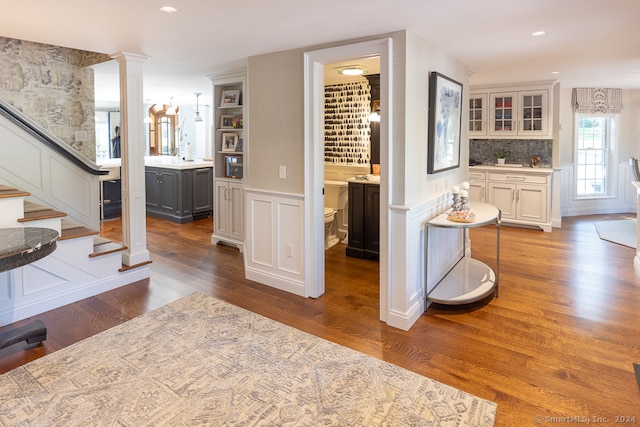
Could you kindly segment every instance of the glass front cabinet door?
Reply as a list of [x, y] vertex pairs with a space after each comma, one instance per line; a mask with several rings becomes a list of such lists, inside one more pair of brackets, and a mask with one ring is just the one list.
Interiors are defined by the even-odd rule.
[[526, 92], [519, 92], [519, 102], [521, 118], [521, 125], [519, 130], [519, 134], [536, 136], [541, 135], [546, 135], [548, 132], [548, 122], [547, 118], [548, 114], [547, 110], [548, 100], [547, 91], [528, 91]]
[[516, 107], [515, 105], [516, 93], [492, 93], [490, 97], [491, 112], [490, 125], [490, 134], [496, 136], [512, 136], [517, 134], [517, 127], [515, 123], [514, 111]]
[[535, 91], [523, 91], [504, 93], [491, 93], [489, 98], [490, 108], [490, 122], [489, 135], [501, 137], [509, 136], [528, 137], [549, 137], [549, 129], [548, 90], [537, 90]]
[[469, 133], [469, 137], [482, 137], [487, 135], [487, 96], [486, 92], [481, 94], [470, 94], [469, 101], [469, 124], [468, 129]]

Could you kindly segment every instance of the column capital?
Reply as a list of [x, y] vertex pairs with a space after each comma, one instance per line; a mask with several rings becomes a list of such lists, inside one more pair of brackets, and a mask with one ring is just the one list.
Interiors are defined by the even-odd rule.
[[144, 55], [125, 52], [121, 52], [119, 53], [110, 55], [111, 58], [119, 62], [126, 61], [132, 61], [143, 62], [150, 58], [149, 56]]

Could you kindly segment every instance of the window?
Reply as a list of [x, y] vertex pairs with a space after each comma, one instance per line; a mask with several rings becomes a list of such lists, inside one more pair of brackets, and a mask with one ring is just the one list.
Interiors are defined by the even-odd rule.
[[577, 198], [594, 198], [612, 196], [614, 155], [617, 144], [617, 114], [583, 114], [577, 113], [576, 118], [575, 145], [576, 149], [575, 156], [575, 189]]

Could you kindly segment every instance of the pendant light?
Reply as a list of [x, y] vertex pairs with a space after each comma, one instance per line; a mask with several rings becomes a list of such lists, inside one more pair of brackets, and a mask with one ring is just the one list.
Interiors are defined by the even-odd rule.
[[170, 102], [169, 109], [166, 110], [165, 114], [168, 115], [176, 115], [177, 113], [177, 112], [176, 108], [172, 106], [172, 103], [173, 97], [170, 97]]
[[194, 120], [196, 122], [202, 122], [203, 120], [204, 119], [200, 116], [198, 99], [201, 94], [202, 93], [195, 93], [196, 97], [196, 108]]

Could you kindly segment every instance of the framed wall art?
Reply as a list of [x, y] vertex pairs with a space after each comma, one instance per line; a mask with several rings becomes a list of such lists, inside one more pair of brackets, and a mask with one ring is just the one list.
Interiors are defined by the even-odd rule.
[[458, 82], [437, 72], [431, 72], [429, 84], [429, 121], [428, 146], [427, 173], [432, 174], [459, 167], [460, 163], [461, 124], [462, 114], [462, 85]]

